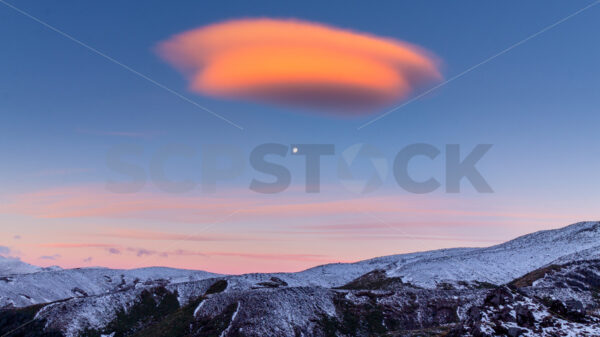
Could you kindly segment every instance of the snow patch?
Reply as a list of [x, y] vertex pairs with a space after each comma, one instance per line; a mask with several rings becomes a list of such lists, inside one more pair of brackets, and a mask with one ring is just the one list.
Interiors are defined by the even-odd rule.
[[225, 337], [229, 332], [238, 313], [241, 306], [239, 301], [237, 304], [236, 309], [231, 318], [231, 320], [227, 328], [221, 333], [219, 337]]

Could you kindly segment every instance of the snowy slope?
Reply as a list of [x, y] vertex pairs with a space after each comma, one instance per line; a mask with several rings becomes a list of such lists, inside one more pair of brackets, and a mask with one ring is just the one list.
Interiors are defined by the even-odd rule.
[[[380, 257], [354, 263], [339, 263], [319, 266], [295, 273], [283, 273], [231, 275], [219, 275], [201, 271], [180, 270], [165, 268], [149, 268], [133, 270], [117, 270], [93, 268], [50, 271], [46, 270], [0, 277], [0, 307], [20, 307], [63, 299], [71, 300], [52, 303], [38, 312], [37, 319], [45, 319], [50, 327], [57, 328], [68, 336], [77, 336], [84, 328], [102, 329], [115, 318], [118, 311], [127, 310], [139, 300], [142, 293], [162, 288], [176, 295], [181, 307], [204, 296], [207, 301], [193, 307], [197, 322], [207, 322], [231, 308], [233, 316], [223, 330], [232, 332], [245, 324], [250, 330], [245, 331], [257, 336], [277, 330], [276, 336], [286, 336], [297, 327], [310, 336], [312, 329], [320, 329], [320, 320], [325, 316], [343, 320], [336, 316], [339, 310], [358, 311], [368, 316], [370, 308], [377, 304], [392, 319], [405, 318], [408, 324], [419, 326], [442, 324], [446, 319], [453, 321], [452, 316], [440, 316], [435, 312], [448, 312], [448, 307], [458, 307], [457, 311], [462, 318], [469, 307], [481, 304], [489, 290], [474, 281], [505, 284], [533, 271], [557, 269], [544, 267], [554, 264], [564, 264], [575, 261], [584, 261], [545, 276], [535, 282], [536, 286], [524, 290], [535, 294], [543, 294], [562, 299], [566, 303], [574, 297], [572, 292], [586, 288], [580, 285], [584, 281], [595, 286], [599, 281], [600, 265], [595, 259], [600, 259], [600, 222], [584, 222], [558, 229], [532, 233], [499, 245], [483, 248], [457, 248]], [[382, 298], [372, 303], [374, 294], [367, 296], [359, 289], [355, 292], [332, 288], [342, 286], [374, 270], [393, 281], [387, 289], [374, 293]], [[515, 307], [526, 307], [541, 319], [553, 319], [544, 304], [515, 298]], [[507, 322], [474, 322], [482, 326], [504, 326], [508, 329], [518, 329], [511, 323], [515, 318], [511, 312]], [[587, 329], [585, 324], [575, 325], [568, 322], [556, 321], [557, 327], [548, 333], [568, 329]], [[593, 291], [589, 290], [586, 294], [577, 296], [586, 306], [594, 304]], [[208, 289], [224, 280], [227, 286], [207, 297]], [[405, 310], [413, 310], [416, 304], [421, 308], [415, 317], [402, 315]], [[555, 290], [556, 281], [566, 286]], [[598, 269], [599, 273], [589, 273], [591, 267]], [[464, 328], [471, 331], [468, 319]], [[571, 290], [574, 279], [579, 285]], [[340, 303], [346, 303], [346, 307], [339, 307]], [[17, 263], [16, 268], [26, 268]], [[402, 282], [390, 278], [401, 278]]]
[[[354, 263], [338, 263], [319, 266], [296, 273], [251, 274], [226, 276], [229, 283], [228, 291], [253, 288], [262, 282], [267, 282], [274, 276], [291, 286], [315, 286], [328, 288], [341, 286], [375, 269], [384, 270], [389, 277], [401, 277], [403, 281], [425, 288], [435, 288], [440, 282], [475, 281], [503, 284], [531, 271], [553, 263], [562, 263], [600, 257], [600, 222], [583, 222], [559, 229], [536, 232], [499, 245], [485, 248], [457, 248], [380, 257]], [[15, 265], [10, 273], [29, 272], [29, 273], [0, 278], [0, 308], [8, 306], [21, 306], [54, 301], [67, 298], [110, 293], [131, 288], [163, 284], [172, 284], [205, 279], [220, 276], [201, 271], [178, 270], [166, 268], [151, 268], [132, 270], [115, 270], [94, 268], [38, 272], [39, 268], [12, 261]]]
[[487, 282], [495, 284], [503, 284], [531, 271], [552, 263], [567, 263], [572, 261], [596, 258], [600, 258], [600, 222], [582, 222], [558, 229], [542, 231], [523, 236], [499, 245], [483, 248], [455, 248], [379, 257], [354, 263], [338, 263], [322, 265], [295, 273], [248, 274], [228, 277], [232, 289], [245, 289], [275, 277], [282, 279], [290, 286], [305, 286], [334, 287], [341, 286], [375, 269], [384, 269], [389, 277], [402, 277], [404, 281], [424, 288], [435, 288], [439, 282], [472, 281]]
[[12, 274], [22, 274], [38, 272], [42, 270], [43, 268], [31, 265], [21, 261], [19, 259], [7, 257], [0, 256], [0, 277]]
[[583, 222], [559, 229], [542, 231], [526, 235], [499, 245], [486, 248], [459, 251], [453, 250], [442, 256], [425, 256], [408, 263], [398, 261], [387, 266], [388, 275], [402, 277], [407, 281], [423, 287], [434, 287], [436, 282], [457, 280], [470, 281], [474, 280], [502, 284], [531, 271], [552, 263], [565, 263], [577, 260], [590, 259], [597, 257], [600, 249], [600, 222]]
[[104, 294], [132, 289], [136, 287], [163, 285], [204, 279], [214, 277], [219, 275], [202, 271], [183, 270], [154, 267], [141, 269], [125, 270], [116, 270], [101, 268], [89, 268], [49, 271], [44, 271], [33, 273], [6, 276], [0, 279], [0, 308], [13, 306], [18, 307], [41, 303], [45, 303], [73, 297], [81, 297]]
[[503, 284], [531, 271], [553, 263], [563, 264], [573, 261], [600, 258], [600, 222], [581, 222], [560, 229], [541, 231], [526, 235], [499, 245], [483, 248], [457, 248], [388, 256], [347, 264], [341, 263], [318, 266], [298, 273], [280, 274], [254, 274], [244, 275], [249, 279], [264, 279], [273, 275], [284, 280], [292, 286], [303, 285], [329, 287], [341, 286], [368, 272], [377, 269], [384, 269], [389, 277], [400, 277], [405, 281], [421, 287], [434, 288], [439, 282], [469, 281], [489, 282], [495, 284]]

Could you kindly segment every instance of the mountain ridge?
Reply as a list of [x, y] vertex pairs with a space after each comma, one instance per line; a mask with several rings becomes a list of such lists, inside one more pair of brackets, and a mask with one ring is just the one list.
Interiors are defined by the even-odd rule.
[[[72, 269], [9, 275], [0, 280], [0, 304], [6, 314], [36, 307], [32, 321], [43, 322], [44, 332], [55, 331], [61, 336], [76, 337], [159, 335], [146, 331], [171, 331], [166, 336], [377, 336], [392, 332], [432, 329], [430, 335], [463, 336], [548, 336], [571, 329], [592, 336], [599, 336], [600, 332], [588, 327], [599, 322], [600, 270], [600, 223], [587, 221], [560, 228], [527, 234], [501, 244], [480, 248], [455, 248], [378, 257], [353, 263], [325, 264], [294, 273], [257, 273], [237, 275], [222, 275], [201, 271], [181, 270], [157, 267], [129, 270], [95, 269]], [[526, 325], [517, 313], [527, 316]], [[174, 324], [179, 327], [176, 333], [169, 327]]]

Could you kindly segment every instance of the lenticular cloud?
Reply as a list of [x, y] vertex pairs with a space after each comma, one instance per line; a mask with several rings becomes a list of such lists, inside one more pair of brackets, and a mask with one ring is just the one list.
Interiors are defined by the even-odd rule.
[[374, 108], [385, 106], [406, 98], [410, 93], [427, 82], [441, 79], [435, 58], [422, 49], [404, 42], [298, 20], [247, 19], [223, 22], [187, 31], [173, 37], [159, 45], [160, 55], [188, 76], [191, 90], [211, 96], [315, 108], [322, 110], [354, 114], [374, 112]]

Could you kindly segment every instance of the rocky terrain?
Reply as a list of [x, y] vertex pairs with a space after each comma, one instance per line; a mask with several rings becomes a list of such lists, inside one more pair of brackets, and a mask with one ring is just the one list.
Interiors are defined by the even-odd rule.
[[294, 273], [218, 275], [205, 272], [154, 268], [131, 270], [90, 269], [52, 270], [20, 266], [16, 272], [0, 268], [0, 336], [264, 336], [600, 336], [600, 222], [582, 222], [560, 229], [533, 233], [496, 246], [484, 248], [460, 248], [382, 257], [350, 264], [329, 264]]

